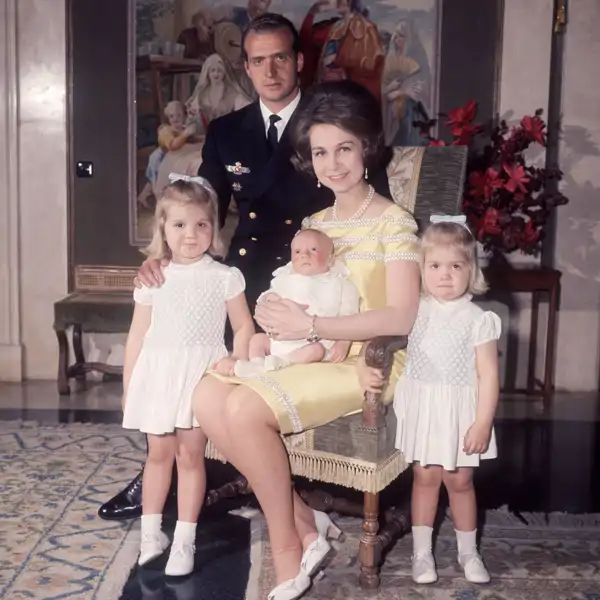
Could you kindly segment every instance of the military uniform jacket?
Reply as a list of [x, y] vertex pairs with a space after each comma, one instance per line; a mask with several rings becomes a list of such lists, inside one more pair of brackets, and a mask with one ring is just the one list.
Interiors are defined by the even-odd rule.
[[[227, 263], [239, 268], [245, 276], [249, 303], [252, 308], [259, 294], [268, 289], [273, 271], [290, 260], [290, 243], [295, 233], [300, 229], [303, 218], [332, 204], [334, 195], [325, 187], [318, 188], [316, 179], [295, 170], [290, 160], [293, 153], [286, 126], [275, 151], [271, 154], [266, 137], [266, 129], [258, 102], [212, 121], [207, 132], [199, 174], [211, 183], [218, 195], [220, 219], [223, 224], [232, 195], [239, 208], [239, 222], [231, 243]], [[373, 185], [380, 194], [390, 197], [387, 178], [383, 172], [383, 177], [373, 178]]]

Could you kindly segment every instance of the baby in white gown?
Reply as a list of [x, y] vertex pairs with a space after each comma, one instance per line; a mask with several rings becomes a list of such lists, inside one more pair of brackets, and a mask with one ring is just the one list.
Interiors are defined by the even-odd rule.
[[[349, 271], [341, 261], [335, 260], [332, 240], [321, 231], [306, 229], [296, 235], [291, 244], [291, 262], [275, 271], [269, 290], [259, 297], [257, 303], [270, 302], [286, 299], [307, 306], [307, 314], [322, 317], [336, 317], [359, 313], [360, 298], [357, 288], [348, 279]], [[270, 371], [294, 364], [304, 364], [326, 360], [339, 363], [347, 357], [351, 342], [311, 339], [284, 341], [276, 340], [268, 332], [255, 334], [250, 343], [249, 353], [250, 361], [237, 361], [234, 371], [238, 377], [254, 378]]]
[[466, 225], [464, 217], [432, 217], [433, 222], [423, 236], [421, 251], [422, 280], [424, 293], [408, 343], [405, 367], [395, 389], [394, 408], [398, 419], [396, 444], [408, 463], [413, 463], [412, 529], [413, 535], [413, 579], [418, 583], [432, 583], [437, 580], [432, 550], [432, 529], [437, 510], [439, 492], [442, 482], [447, 489], [458, 543], [459, 560], [468, 581], [479, 583], [489, 582], [489, 575], [476, 549], [476, 502], [472, 479], [474, 469], [482, 459], [496, 458], [497, 452], [493, 421], [499, 396], [497, 343], [502, 328], [499, 316], [472, 303], [472, 294], [483, 293], [487, 287], [477, 263], [476, 242]]

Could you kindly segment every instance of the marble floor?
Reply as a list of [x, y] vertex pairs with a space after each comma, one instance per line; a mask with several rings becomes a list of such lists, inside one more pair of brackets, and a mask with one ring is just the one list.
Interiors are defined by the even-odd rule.
[[[548, 409], [544, 410], [541, 402], [520, 397], [504, 397], [501, 402], [496, 427], [500, 459], [482, 463], [476, 474], [478, 501], [482, 509], [498, 508], [505, 505], [513, 512], [537, 512], [600, 513], [600, 480], [597, 476], [600, 465], [600, 394], [556, 394]], [[123, 600], [187, 598], [243, 598], [243, 582], [248, 570], [249, 529], [246, 521], [227, 515], [226, 506], [205, 514], [199, 527], [199, 539], [214, 540], [213, 546], [200, 543], [200, 556], [206, 557], [206, 566], [184, 584], [164, 581], [159, 560], [151, 569], [134, 570], [122, 596]], [[119, 423], [121, 418], [120, 404], [121, 384], [117, 382], [90, 383], [85, 391], [75, 391], [68, 397], [57, 395], [55, 382], [29, 382], [25, 384], [0, 384], [0, 420], [23, 420], [50, 423], [92, 422], [97, 423]], [[386, 491], [382, 500], [383, 504], [394, 504], [409, 491], [410, 479], [406, 477]], [[213, 482], [224, 478], [223, 466], [214, 463], [208, 475]]]

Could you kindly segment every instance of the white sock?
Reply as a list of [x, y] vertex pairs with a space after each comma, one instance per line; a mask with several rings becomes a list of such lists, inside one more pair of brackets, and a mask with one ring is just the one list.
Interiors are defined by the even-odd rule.
[[413, 555], [432, 553], [432, 538], [433, 528], [428, 526], [412, 526], [413, 548]]
[[153, 514], [147, 515], [143, 514], [141, 518], [141, 531], [142, 535], [147, 534], [158, 534], [161, 530], [162, 518], [162, 514]]
[[175, 528], [173, 540], [178, 541], [184, 544], [193, 544], [195, 541], [197, 524], [193, 523], [180, 521], [178, 520]]
[[457, 540], [458, 554], [461, 555], [469, 555], [477, 553], [476, 538], [476, 530], [469, 532], [455, 530]]

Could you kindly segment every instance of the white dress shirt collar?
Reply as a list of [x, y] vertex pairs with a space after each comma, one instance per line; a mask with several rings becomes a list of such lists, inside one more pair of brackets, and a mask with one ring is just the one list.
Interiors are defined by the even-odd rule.
[[269, 118], [272, 114], [276, 114], [282, 119], [275, 124], [278, 132], [278, 139], [281, 139], [284, 130], [292, 116], [300, 101], [301, 95], [300, 91], [298, 91], [297, 96], [284, 108], [278, 113], [273, 113], [260, 99], [259, 104], [265, 128], [265, 137], [266, 135], [270, 124], [269, 122]]

